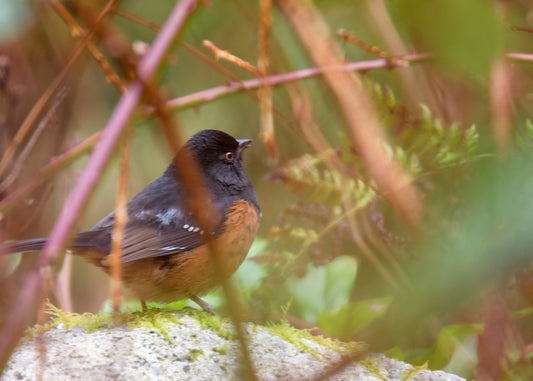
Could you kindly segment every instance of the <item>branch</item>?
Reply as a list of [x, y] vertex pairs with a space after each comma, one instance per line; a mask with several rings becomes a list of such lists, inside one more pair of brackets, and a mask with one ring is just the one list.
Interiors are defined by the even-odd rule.
[[[320, 76], [330, 72], [354, 72], [380, 69], [391, 68], [391, 59], [375, 59], [373, 60], [357, 61], [344, 64], [327, 67], [320, 67], [308, 68], [286, 73], [272, 75], [238, 82], [234, 82], [193, 93], [173, 99], [167, 102], [167, 107], [173, 110], [196, 106], [219, 99], [226, 96], [245, 90], [254, 90], [265, 84], [272, 86], [276, 86], [304, 79]], [[396, 57], [400, 67], [408, 66], [412, 63], [428, 60], [431, 56], [425, 53], [415, 53], [402, 56]], [[148, 107], [144, 110], [148, 114], [153, 114], [153, 107]]]
[[57, 172], [71, 163], [80, 156], [90, 150], [98, 140], [102, 132], [98, 132], [71, 148], [59, 156], [53, 157], [48, 164], [43, 167], [35, 174], [30, 182], [26, 183], [0, 201], [0, 213], [5, 213], [11, 209], [16, 204], [26, 197], [40, 185]]
[[[110, 83], [112, 83], [121, 93], [125, 91], [125, 86], [116, 72], [112, 68], [110, 64], [105, 57], [99, 50], [94, 43], [88, 40], [86, 44], [88, 50], [101, 67]], [[50, 4], [56, 12], [70, 28], [73, 36], [76, 38], [82, 38], [85, 36], [86, 32], [76, 21], [59, 0], [50, 0]]]

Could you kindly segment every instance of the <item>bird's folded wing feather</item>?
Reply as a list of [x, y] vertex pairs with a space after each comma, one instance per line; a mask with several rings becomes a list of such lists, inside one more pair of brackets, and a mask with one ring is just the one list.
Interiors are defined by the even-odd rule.
[[[208, 239], [218, 236], [222, 231], [222, 221], [216, 225], [217, 229], [212, 232], [205, 232], [194, 224], [193, 220], [189, 217], [186, 224], [182, 214], [176, 214], [174, 218], [165, 220], [163, 225], [158, 218], [158, 213], [144, 210], [145, 212], [129, 218], [123, 235], [121, 261], [128, 262], [145, 258], [163, 256], [191, 250], [206, 243]], [[108, 255], [111, 248], [111, 233], [114, 222], [114, 215], [112, 212], [90, 231], [77, 234], [73, 247], [96, 247]]]

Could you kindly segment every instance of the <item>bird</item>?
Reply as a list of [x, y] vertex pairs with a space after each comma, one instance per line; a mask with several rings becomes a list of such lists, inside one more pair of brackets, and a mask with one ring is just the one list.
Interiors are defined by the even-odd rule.
[[[236, 139], [223, 131], [208, 129], [196, 133], [181, 147], [162, 175], [150, 183], [127, 202], [127, 222], [123, 234], [121, 255], [122, 283], [127, 290], [140, 300], [144, 310], [148, 301], [167, 303], [188, 298], [210, 313], [214, 313], [213, 308], [199, 297], [217, 287], [237, 270], [247, 255], [257, 232], [261, 215], [261, 207], [255, 190], [244, 169], [243, 152], [251, 143], [251, 139]], [[67, 253], [79, 256], [109, 274], [111, 270], [109, 257], [115, 216], [114, 210], [90, 229], [74, 236]], [[0, 244], [0, 254], [36, 251], [41, 250], [47, 242], [47, 238], [35, 238], [4, 243]], [[199, 181], [187, 181], [187, 172], [196, 167]], [[203, 195], [198, 208], [199, 192]]]

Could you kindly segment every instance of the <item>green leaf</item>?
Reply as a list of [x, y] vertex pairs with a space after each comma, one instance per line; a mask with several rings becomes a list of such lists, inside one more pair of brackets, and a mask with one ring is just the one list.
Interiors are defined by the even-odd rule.
[[370, 299], [357, 302], [350, 302], [335, 310], [322, 313], [317, 318], [318, 326], [325, 332], [341, 339], [348, 339], [352, 338], [362, 329], [385, 314], [392, 300], [393, 299], [389, 297], [382, 298]]
[[482, 326], [479, 324], [463, 324], [461, 325], [450, 325], [443, 328], [440, 332], [432, 352], [427, 359], [430, 369], [441, 369], [448, 364], [456, 349], [456, 345], [460, 339], [466, 336], [479, 334], [482, 330]]
[[4, 264], [3, 262], [4, 267], [0, 270], [0, 277], [6, 277], [14, 272], [18, 267], [21, 261], [22, 255], [22, 253], [14, 253], [7, 256], [4, 256]]
[[312, 267], [310, 266], [304, 278], [292, 278], [287, 282], [288, 290], [292, 297], [292, 302], [291, 304], [301, 318], [308, 322], [314, 323], [318, 314], [325, 310], [325, 302], [323, 297], [325, 286], [325, 271], [324, 267]]
[[383, 353], [388, 357], [401, 361], [405, 361], [406, 355], [404, 351], [398, 346], [394, 346]]
[[328, 310], [337, 308], [347, 303], [350, 299], [351, 294], [353, 290], [357, 271], [357, 261], [352, 256], [341, 256], [329, 263], [325, 268], [325, 279], [324, 296], [323, 294], [325, 308]]
[[266, 250], [268, 243], [265, 239], [256, 238], [252, 246], [249, 251], [247, 258], [242, 264], [234, 275], [238, 281], [242, 290], [247, 291], [259, 287], [260, 281], [267, 273], [265, 267], [255, 262], [253, 259], [256, 255]]
[[337, 308], [348, 303], [355, 281], [357, 270], [357, 261], [352, 257], [342, 256], [337, 258], [325, 266], [319, 267], [314, 267], [310, 266], [306, 276], [302, 278], [293, 278], [288, 281], [288, 288], [292, 297], [292, 305], [295, 309], [300, 317], [309, 322], [315, 323], [318, 316], [326, 311]]

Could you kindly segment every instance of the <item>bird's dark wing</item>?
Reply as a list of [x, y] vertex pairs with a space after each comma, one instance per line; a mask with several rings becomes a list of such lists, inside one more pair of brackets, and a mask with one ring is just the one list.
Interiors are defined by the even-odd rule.
[[[145, 210], [143, 215], [130, 218], [124, 232], [122, 244], [122, 262], [128, 262], [144, 258], [163, 256], [191, 250], [207, 242], [208, 236], [215, 237], [222, 231], [222, 221], [217, 224], [218, 228], [212, 232], [205, 232], [193, 223], [191, 218], [186, 219], [181, 216], [176, 215], [174, 219], [159, 221], [157, 215], [151, 215], [150, 211]], [[108, 255], [111, 248], [111, 234], [114, 221], [114, 213], [106, 217], [106, 224], [99, 224], [98, 229], [78, 234], [74, 242], [73, 247], [96, 247]]]
[[[162, 256], [191, 250], [207, 242], [208, 235], [215, 236], [220, 233], [223, 220], [222, 214], [214, 213], [213, 217], [220, 216], [213, 226], [217, 228], [211, 232], [205, 232], [200, 229], [188, 207], [183, 202], [184, 198], [178, 183], [171, 176], [167, 171], [163, 176], [155, 180], [128, 202], [128, 221], [124, 233], [122, 245], [122, 262], [128, 262], [144, 258]], [[79, 233], [75, 239], [73, 247], [96, 247], [104, 253], [109, 254], [111, 247], [111, 235], [116, 216], [112, 212], [95, 225], [90, 231]]]
[[158, 230], [144, 227], [128, 226], [125, 232], [122, 248], [122, 262], [127, 262], [149, 257], [155, 257], [168, 255], [191, 250], [203, 244], [207, 243], [208, 235], [215, 236], [218, 232], [207, 233], [191, 225], [183, 224], [181, 229], [175, 227]]

